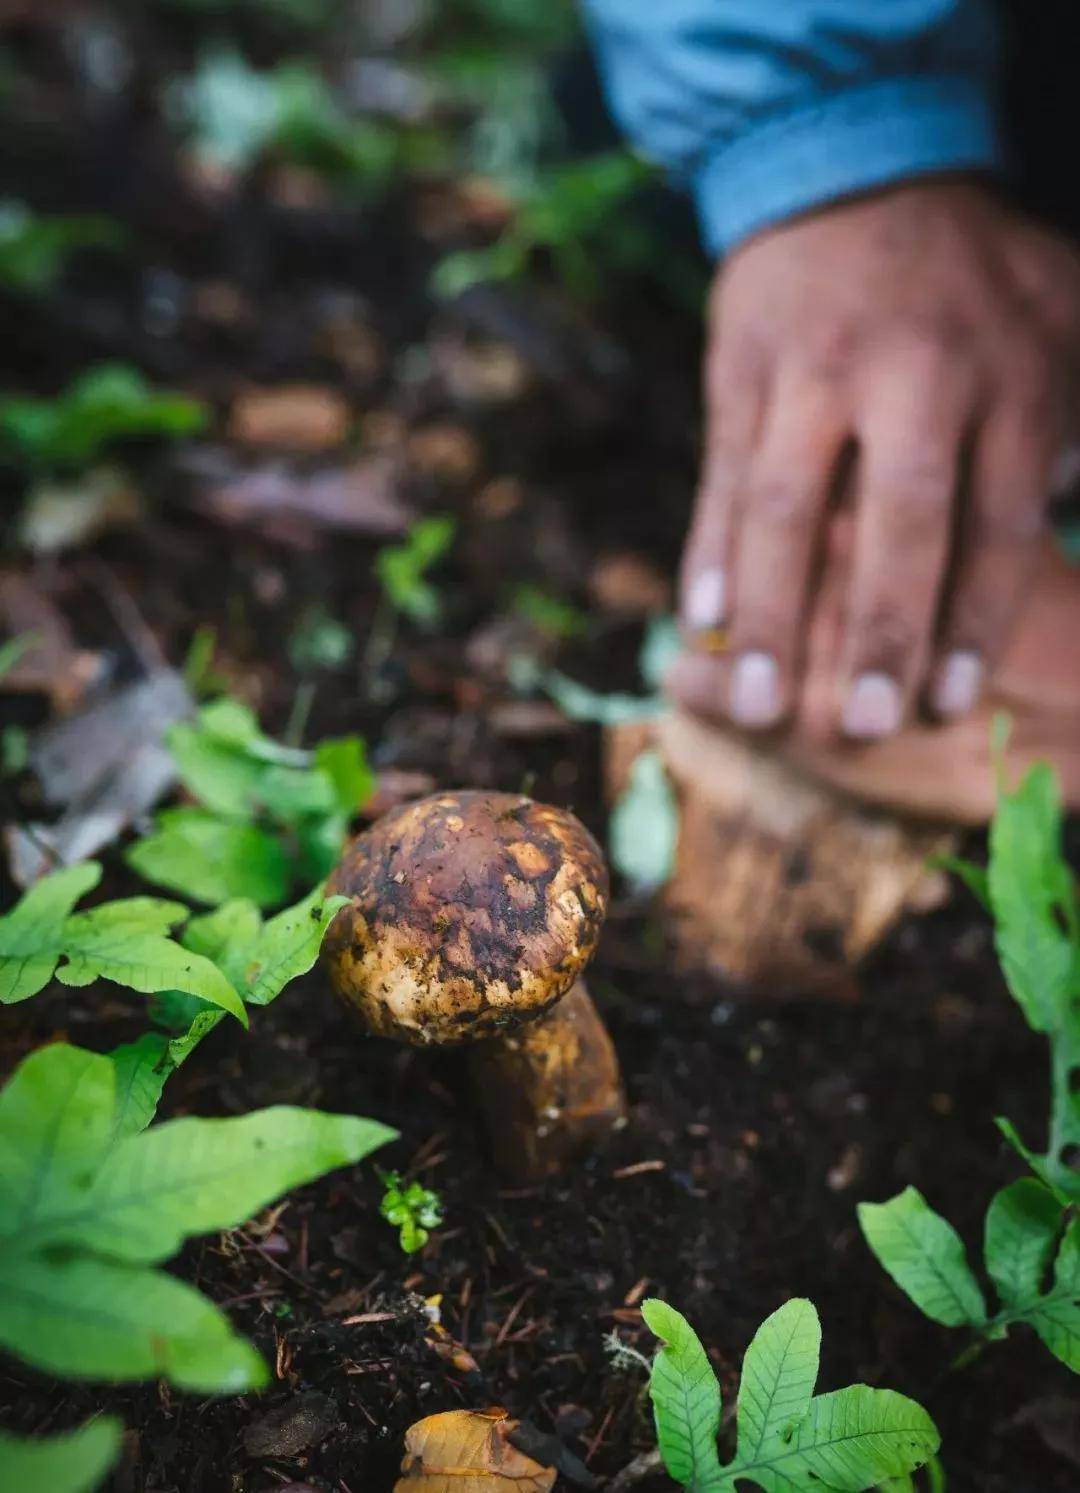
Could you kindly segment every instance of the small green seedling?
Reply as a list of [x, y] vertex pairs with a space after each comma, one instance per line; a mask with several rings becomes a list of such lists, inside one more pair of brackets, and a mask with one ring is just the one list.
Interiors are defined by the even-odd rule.
[[375, 559], [375, 573], [387, 600], [396, 612], [403, 614], [422, 626], [431, 626], [437, 622], [441, 613], [441, 602], [438, 590], [427, 578], [428, 572], [450, 550], [456, 531], [455, 519], [447, 515], [437, 515], [414, 522], [402, 544], [380, 548]]
[[628, 201], [652, 177], [652, 168], [628, 151], [611, 151], [552, 168], [520, 194], [517, 213], [497, 241], [483, 248], [456, 251], [437, 264], [432, 285], [437, 295], [452, 297], [483, 281], [521, 279], [538, 253], [545, 254], [558, 277], [574, 295], [586, 300], [595, 299], [602, 282], [600, 266], [635, 265], [657, 249], [655, 237], [626, 211]]
[[587, 615], [571, 603], [541, 587], [527, 582], [516, 586], [512, 595], [513, 611], [547, 637], [565, 640], [581, 637], [588, 631], [589, 620]]
[[55, 400], [13, 396], [0, 398], [0, 449], [39, 477], [84, 468], [100, 457], [114, 442], [137, 437], [179, 438], [203, 429], [208, 413], [201, 402], [181, 394], [156, 392], [136, 369], [120, 363], [99, 366], [80, 375]]
[[731, 1493], [749, 1483], [770, 1493], [817, 1493], [826, 1488], [856, 1493], [881, 1486], [912, 1489], [911, 1474], [934, 1457], [941, 1441], [933, 1421], [916, 1402], [896, 1392], [857, 1385], [829, 1393], [814, 1395], [819, 1366], [821, 1328], [815, 1308], [808, 1300], [791, 1299], [760, 1326], [745, 1354], [738, 1395], [735, 1456], [725, 1464], [720, 1463], [717, 1444], [721, 1412], [721, 1388], [702, 1344], [684, 1317], [666, 1303], [653, 1299], [642, 1302], [643, 1319], [664, 1344], [653, 1363], [649, 1387], [661, 1454], [669, 1475], [692, 1493]]
[[193, 75], [169, 88], [166, 103], [198, 155], [230, 170], [243, 171], [268, 154], [315, 172], [343, 192], [365, 198], [382, 193], [401, 172], [429, 157], [437, 144], [429, 129], [379, 119], [351, 117], [326, 79], [315, 69], [302, 61], [285, 62], [270, 70], [254, 69], [240, 53], [225, 47], [204, 52]]
[[77, 1379], [127, 1382], [156, 1377], [197, 1393], [241, 1393], [270, 1381], [265, 1363], [210, 1300], [178, 1278], [158, 1268], [189, 1238], [239, 1226], [283, 1193], [341, 1166], [352, 1165], [394, 1137], [394, 1132], [368, 1119], [281, 1106], [227, 1119], [180, 1118], [146, 1129], [130, 1129], [117, 1067], [112, 1058], [56, 1042], [26, 1057], [0, 1094], [0, 1346], [42, 1372]]
[[[1049, 1188], [1035, 1178], [1023, 1178], [998, 1191], [987, 1212], [984, 1231], [984, 1264], [1000, 1300], [997, 1312], [989, 1313], [982, 1288], [970, 1267], [962, 1241], [950, 1224], [912, 1186], [884, 1204], [859, 1204], [859, 1222], [869, 1246], [885, 1270], [926, 1316], [948, 1327], [968, 1327], [975, 1335], [975, 1350], [1005, 1337], [1013, 1325], [1031, 1326], [1054, 1356], [1075, 1372], [1080, 1372], [1080, 1220], [1071, 1217]], [[973, 1354], [962, 1354], [958, 1364]]]
[[[1080, 1372], [1080, 1222], [1069, 1212], [1080, 1200], [1080, 1175], [1073, 1161], [1080, 1141], [1080, 1113], [1073, 1080], [1080, 1067], [1080, 910], [1074, 876], [1062, 852], [1063, 808], [1054, 772], [1045, 762], [1031, 768], [1015, 791], [1000, 782], [997, 810], [991, 827], [987, 870], [962, 862], [950, 864], [994, 915], [996, 947], [1008, 987], [1030, 1026], [1047, 1037], [1050, 1046], [1051, 1092], [1047, 1147], [1040, 1153], [1024, 1144], [1011, 1122], [998, 1117], [998, 1127], [1035, 1173], [1002, 1189], [989, 1204], [984, 1227], [984, 1264], [999, 1297], [998, 1311], [991, 1313], [956, 1232], [912, 1186], [883, 1204], [861, 1203], [858, 1218], [869, 1246], [885, 1269], [925, 1314], [942, 1325], [969, 1327], [977, 1337], [974, 1350], [1005, 1337], [1011, 1325], [1030, 1325], [1052, 1353], [1075, 1372]], [[1004, 729], [995, 727], [1000, 751]]]
[[422, 1249], [429, 1239], [431, 1230], [439, 1226], [443, 1220], [442, 1202], [437, 1192], [423, 1187], [416, 1179], [405, 1184], [400, 1172], [377, 1169], [378, 1177], [385, 1190], [380, 1203], [380, 1214], [389, 1223], [399, 1229], [399, 1245], [408, 1256]]
[[359, 737], [326, 740], [311, 750], [286, 746], [261, 733], [254, 714], [238, 701], [223, 697], [202, 707], [196, 720], [175, 725], [167, 736], [181, 783], [197, 804], [167, 809], [156, 815], [155, 830], [127, 851], [128, 864], [149, 881], [207, 905], [243, 897], [266, 909], [282, 905], [295, 883], [310, 885], [326, 876], [338, 858], [352, 818], [369, 798], [375, 781]]
[[81, 250], [91, 248], [114, 248], [123, 242], [123, 232], [119, 225], [107, 218], [96, 216], [43, 216], [35, 213], [22, 203], [8, 200], [0, 203], [0, 286], [19, 292], [34, 293], [48, 290], [59, 279], [70, 256]]

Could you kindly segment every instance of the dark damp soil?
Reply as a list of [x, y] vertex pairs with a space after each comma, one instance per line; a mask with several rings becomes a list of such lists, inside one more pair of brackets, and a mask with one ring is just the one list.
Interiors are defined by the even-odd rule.
[[[1080, 1483], [1070, 1376], [1021, 1331], [958, 1374], [948, 1368], [964, 1341], [919, 1316], [874, 1263], [857, 1230], [854, 1205], [915, 1183], [976, 1248], [986, 1200], [1019, 1170], [992, 1123], [1002, 1113], [1035, 1137], [1045, 1108], [1044, 1053], [1002, 988], [984, 916], [962, 892], [941, 911], [905, 922], [865, 968], [858, 1003], [744, 1004], [707, 977], [674, 977], [655, 916], [618, 898], [591, 978], [627, 1075], [632, 1119], [611, 1150], [542, 1188], [493, 1173], [460, 1062], [364, 1040], [314, 973], [257, 1016], [249, 1036], [225, 1022], [169, 1084], [163, 1113], [231, 1114], [282, 1101], [364, 1113], [398, 1127], [402, 1137], [382, 1158], [441, 1191], [447, 1220], [420, 1256], [405, 1258], [378, 1212], [379, 1187], [371, 1165], [328, 1176], [237, 1233], [189, 1246], [174, 1267], [223, 1306], [275, 1369], [264, 1396], [202, 1401], [153, 1386], [114, 1390], [58, 1384], [0, 1361], [2, 1424], [22, 1432], [54, 1430], [108, 1407], [131, 1428], [112, 1493], [268, 1493], [281, 1487], [375, 1493], [391, 1489], [407, 1425], [436, 1410], [498, 1403], [566, 1442], [602, 1480], [654, 1443], [640, 1367], [611, 1358], [611, 1338], [651, 1353], [637, 1307], [644, 1294], [662, 1295], [689, 1315], [709, 1349], [731, 1407], [741, 1354], [758, 1322], [793, 1293], [812, 1297], [824, 1322], [823, 1388], [863, 1380], [918, 1395], [939, 1422], [951, 1493], [1064, 1493]], [[402, 627], [374, 660], [364, 647], [379, 619], [371, 556], [384, 538], [267, 521], [228, 527], [195, 505], [215, 470], [233, 476], [266, 459], [228, 445], [136, 461], [147, 510], [142, 523], [36, 567], [83, 647], [103, 651], [116, 678], [133, 674], [156, 651], [177, 665], [200, 625], [217, 629], [217, 668], [277, 732], [286, 727], [300, 683], [288, 648], [297, 620], [319, 606], [360, 639], [359, 657], [318, 674], [306, 737], [360, 730], [379, 769], [426, 772], [439, 784], [521, 790], [575, 809], [599, 835], [605, 824], [597, 728], [509, 718], [503, 635], [513, 583], [539, 583], [589, 611], [589, 631], [557, 650], [567, 671], [605, 689], [635, 690], [641, 623], [588, 600], [598, 561], [630, 550], [671, 579], [696, 463], [696, 322], [632, 290], [587, 316], [540, 286], [478, 293], [451, 310], [434, 307], [423, 291], [434, 249], [408, 193], [372, 213], [283, 209], [258, 192], [241, 205], [194, 203], [157, 159], [155, 134], [112, 114], [33, 160], [50, 207], [102, 205], [132, 223], [139, 249], [122, 269], [90, 259], [29, 316], [22, 302], [0, 305], [11, 372], [29, 386], [48, 391], [90, 358], [122, 357], [225, 408], [243, 385], [305, 381], [346, 390], [356, 416], [393, 415], [400, 440], [438, 426], [475, 458], [404, 465], [403, 493], [418, 509], [456, 513], [460, 536], [440, 577], [448, 612], [432, 637]], [[52, 993], [5, 1014], [0, 1059], [5, 1074], [33, 1043], [59, 1034], [102, 1050], [138, 1031], [139, 1004], [109, 988]], [[495, 403], [462, 390], [473, 351], [507, 347], [527, 370], [523, 390]], [[435, 1352], [425, 1303], [435, 1297], [445, 1331], [475, 1359], [475, 1370]], [[344, 303], [367, 342], [342, 351], [325, 329]], [[292, 479], [343, 464], [337, 453], [286, 464]], [[36, 705], [6, 698], [3, 719], [32, 723]], [[107, 857], [111, 891], [132, 885], [115, 851]]]

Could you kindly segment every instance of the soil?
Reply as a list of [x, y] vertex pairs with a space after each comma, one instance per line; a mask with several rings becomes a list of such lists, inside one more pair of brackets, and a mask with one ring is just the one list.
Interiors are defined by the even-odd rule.
[[[406, 1259], [378, 1212], [379, 1187], [371, 1165], [331, 1175], [237, 1233], [190, 1246], [174, 1267], [220, 1303], [275, 1367], [273, 1387], [261, 1397], [198, 1400], [158, 1388], [71, 1387], [0, 1362], [1, 1423], [22, 1432], [54, 1430], [108, 1407], [131, 1428], [113, 1493], [262, 1493], [291, 1488], [376, 1493], [391, 1489], [408, 1424], [439, 1409], [499, 1403], [565, 1442], [602, 1479], [654, 1444], [641, 1367], [612, 1362], [609, 1337], [651, 1353], [636, 1303], [656, 1293], [684, 1310], [708, 1346], [731, 1409], [742, 1351], [759, 1321], [793, 1293], [814, 1299], [824, 1324], [823, 1388], [861, 1380], [916, 1394], [940, 1425], [951, 1493], [1063, 1493], [1080, 1485], [1080, 1444], [1061, 1402], [1073, 1391], [1067, 1372], [1020, 1330], [959, 1373], [949, 1368], [964, 1339], [923, 1319], [881, 1273], [857, 1230], [854, 1203], [916, 1184], [976, 1248], [985, 1202], [1019, 1167], [992, 1124], [1003, 1113], [1034, 1138], [1045, 1109], [1045, 1053], [1002, 987], [984, 914], [960, 891], [942, 911], [904, 922], [865, 968], [858, 1003], [746, 1004], [705, 976], [678, 976], [650, 909], [618, 895], [591, 981], [626, 1071], [632, 1119], [610, 1148], [548, 1186], [528, 1186], [492, 1171], [461, 1061], [363, 1039], [315, 972], [258, 1015], [248, 1036], [226, 1021], [169, 1084], [162, 1113], [232, 1114], [279, 1101], [368, 1114], [399, 1128], [401, 1139], [379, 1157], [441, 1191], [447, 1218], [421, 1255]], [[12, 301], [0, 313], [19, 381], [48, 390], [90, 358], [124, 357], [225, 407], [241, 386], [305, 381], [344, 389], [357, 410], [391, 412], [408, 432], [448, 425], [479, 450], [477, 470], [410, 467], [404, 490], [417, 509], [457, 513], [460, 537], [440, 576], [448, 613], [436, 635], [400, 628], [386, 657], [320, 672], [306, 736], [362, 731], [379, 768], [426, 771], [440, 784], [521, 789], [573, 809], [603, 835], [597, 728], [549, 722], [538, 736], [507, 725], [508, 685], [477, 659], [515, 581], [532, 581], [582, 602], [599, 559], [630, 550], [670, 578], [685, 522], [695, 457], [697, 322], [631, 291], [586, 317], [546, 291], [481, 293], [448, 311], [423, 291], [435, 249], [414, 196], [356, 215], [279, 208], [257, 193], [243, 211], [195, 204], [172, 177], [147, 175], [153, 137], [111, 117], [41, 177], [62, 206], [101, 205], [138, 226], [139, 261], [120, 272], [93, 257], [32, 317]], [[275, 732], [285, 729], [300, 681], [287, 648], [296, 619], [318, 605], [364, 641], [379, 607], [370, 561], [383, 538], [300, 524], [223, 525], [191, 505], [207, 483], [190, 454], [135, 459], [148, 509], [144, 522], [40, 567], [83, 647], [101, 649], [118, 677], [136, 672], [147, 639], [178, 664], [198, 626], [217, 628], [217, 665]], [[141, 1003], [109, 988], [49, 993], [5, 1016], [0, 1061], [4, 1073], [35, 1043], [57, 1035], [101, 1050], [139, 1031]], [[588, 635], [562, 644], [559, 663], [602, 688], [635, 690], [641, 621], [594, 610]], [[454, 394], [438, 360], [495, 341], [527, 364], [526, 391], [493, 404]], [[343, 301], [377, 350], [363, 375], [326, 350], [327, 305]], [[432, 1348], [424, 1300], [437, 1297], [446, 1331], [475, 1357], [476, 1372], [456, 1367]], [[229, 286], [248, 310], [208, 323], [206, 286]], [[236, 472], [262, 459], [224, 445], [214, 458]], [[108, 856], [110, 892], [132, 885], [115, 852]], [[3, 720], [32, 720], [35, 706], [7, 698]]]

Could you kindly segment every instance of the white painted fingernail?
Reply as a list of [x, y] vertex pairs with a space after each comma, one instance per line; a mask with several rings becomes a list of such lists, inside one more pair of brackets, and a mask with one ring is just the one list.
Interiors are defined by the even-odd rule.
[[902, 696], [896, 681], [882, 672], [868, 672], [858, 677], [851, 687], [843, 708], [842, 725], [844, 733], [855, 738], [870, 739], [888, 736], [899, 728], [902, 716]]
[[973, 709], [980, 695], [984, 676], [984, 665], [980, 656], [972, 650], [957, 650], [946, 656], [935, 679], [931, 693], [931, 702], [935, 710], [943, 716], [963, 715]]
[[690, 629], [706, 629], [718, 627], [724, 621], [725, 595], [725, 579], [723, 571], [716, 567], [704, 569], [696, 574], [687, 588], [684, 607], [684, 621]]
[[782, 713], [778, 664], [772, 656], [764, 652], [746, 652], [737, 659], [732, 672], [729, 701], [729, 710], [733, 720], [744, 727], [761, 728], [775, 725]]

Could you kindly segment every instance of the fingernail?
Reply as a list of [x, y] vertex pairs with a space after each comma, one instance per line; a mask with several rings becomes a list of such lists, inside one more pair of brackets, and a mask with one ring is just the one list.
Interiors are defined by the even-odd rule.
[[931, 702], [936, 712], [943, 716], [963, 715], [973, 709], [980, 695], [984, 674], [984, 666], [981, 658], [976, 652], [969, 650], [957, 650], [947, 655], [938, 671], [931, 693]]
[[690, 629], [707, 629], [716, 627], [724, 620], [725, 594], [725, 574], [718, 568], [708, 568], [697, 573], [688, 586], [684, 606], [684, 621]]
[[870, 739], [883, 737], [891, 734], [899, 728], [902, 715], [902, 703], [900, 690], [895, 680], [882, 672], [869, 672], [857, 677], [849, 692], [843, 708], [842, 723], [844, 733], [852, 737]]
[[766, 652], [746, 652], [737, 659], [732, 672], [729, 699], [729, 713], [738, 724], [755, 729], [775, 725], [782, 713], [778, 665], [775, 659]]

